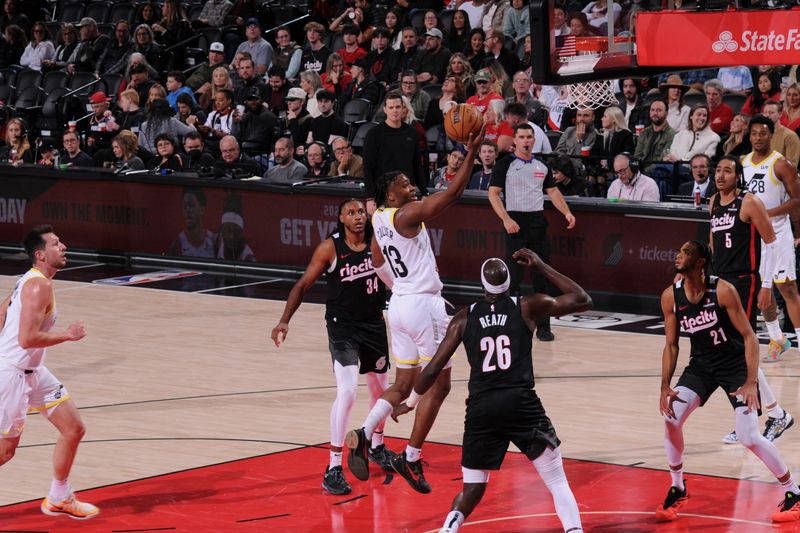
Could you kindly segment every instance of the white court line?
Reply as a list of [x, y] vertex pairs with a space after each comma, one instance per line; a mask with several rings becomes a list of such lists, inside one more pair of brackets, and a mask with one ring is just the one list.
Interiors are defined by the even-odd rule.
[[[466, 522], [461, 526], [464, 527], [489, 523], [530, 518], [551, 517], [557, 516], [557, 513], [542, 513], [535, 514], [512, 516], [492, 518], [478, 521]], [[772, 527], [774, 523], [740, 519], [727, 517], [687, 513], [680, 513], [680, 517], [688, 517], [703, 518], [727, 522], [758, 525]], [[654, 512], [626, 511], [591, 511], [587, 512], [580, 512], [581, 516], [594, 515], [638, 515], [653, 516]], [[423, 533], [435, 533], [440, 530], [437, 528]]]
[[82, 265], [70, 267], [63, 268], [59, 270], [59, 272], [88, 268], [105, 265], [105, 263], [94, 263], [92, 264]]
[[231, 286], [227, 286], [208, 289], [201, 290], [197, 291], [192, 291], [192, 293], [197, 294], [207, 293], [211, 292], [224, 290], [243, 287], [257, 285], [262, 284], [266, 284], [281, 281], [281, 279], [273, 279], [271, 280], [265, 280], [261, 281], [242, 284]]

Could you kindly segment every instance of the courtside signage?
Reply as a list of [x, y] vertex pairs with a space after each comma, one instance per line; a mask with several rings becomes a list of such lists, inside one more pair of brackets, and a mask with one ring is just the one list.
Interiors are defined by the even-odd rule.
[[639, 13], [637, 19], [637, 58], [639, 66], [731, 66], [764, 64], [774, 65], [795, 64], [800, 56], [800, 9], [786, 10], [754, 11], [733, 11], [706, 13], [675, 12], [671, 13]]
[[162, 271], [120, 276], [118, 277], [95, 280], [91, 283], [106, 285], [122, 286], [123, 285], [135, 285], [167, 280], [174, 279], [197, 276], [202, 274], [202, 272], [181, 270], [164, 270]]

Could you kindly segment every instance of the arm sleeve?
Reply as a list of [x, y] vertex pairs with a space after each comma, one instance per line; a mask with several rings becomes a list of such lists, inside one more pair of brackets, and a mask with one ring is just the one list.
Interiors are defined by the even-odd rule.
[[776, 248], [777, 241], [773, 241], [772, 243], [764, 243], [764, 246], [762, 250], [762, 260], [764, 276], [761, 285], [762, 288], [772, 288], [774, 274], [777, 261], [777, 246]]

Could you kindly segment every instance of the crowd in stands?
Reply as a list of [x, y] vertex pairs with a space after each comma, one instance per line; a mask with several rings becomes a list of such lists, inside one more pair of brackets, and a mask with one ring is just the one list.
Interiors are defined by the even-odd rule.
[[[536, 135], [535, 152], [545, 159], [564, 195], [656, 200], [683, 192], [707, 192], [708, 184], [697, 177], [713, 175], [713, 160], [722, 155], [749, 152], [748, 123], [751, 116], [762, 113], [775, 123], [774, 147], [796, 165], [800, 162], [800, 96], [796, 66], [731, 67], [617, 81], [618, 107], [568, 109], [565, 87], [541, 86], [531, 83], [531, 38], [528, 0], [400, 0], [372, 4], [367, 0], [317, 0], [308, 8], [249, 0], [211, 0], [195, 4], [175, 0], [135, 3], [88, 3], [5, 0], [0, 21], [0, 96], [4, 113], [0, 162], [105, 167], [126, 171], [193, 172], [202, 177], [234, 179], [257, 176], [267, 183], [285, 184], [337, 176], [370, 180], [387, 164], [398, 164], [421, 186], [444, 189], [462, 164], [474, 165], [470, 189], [486, 190], [494, 163], [513, 149], [514, 126], [529, 121]], [[463, 150], [444, 135], [444, 116], [453, 103], [473, 103], [485, 116], [487, 136], [476, 161], [464, 161]], [[555, 36], [603, 34], [609, 22], [607, 0], [572, 1], [555, 9]], [[632, 31], [638, 2], [614, 3], [615, 28], [620, 32]]]

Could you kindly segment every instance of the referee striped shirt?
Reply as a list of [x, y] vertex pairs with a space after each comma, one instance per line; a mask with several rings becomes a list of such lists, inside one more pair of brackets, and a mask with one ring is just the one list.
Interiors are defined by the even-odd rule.
[[543, 162], [532, 157], [528, 160], [522, 159], [512, 154], [497, 163], [492, 171], [490, 186], [499, 187], [503, 189], [506, 210], [510, 212], [540, 212], [544, 210], [544, 190], [557, 186], [550, 170]]

